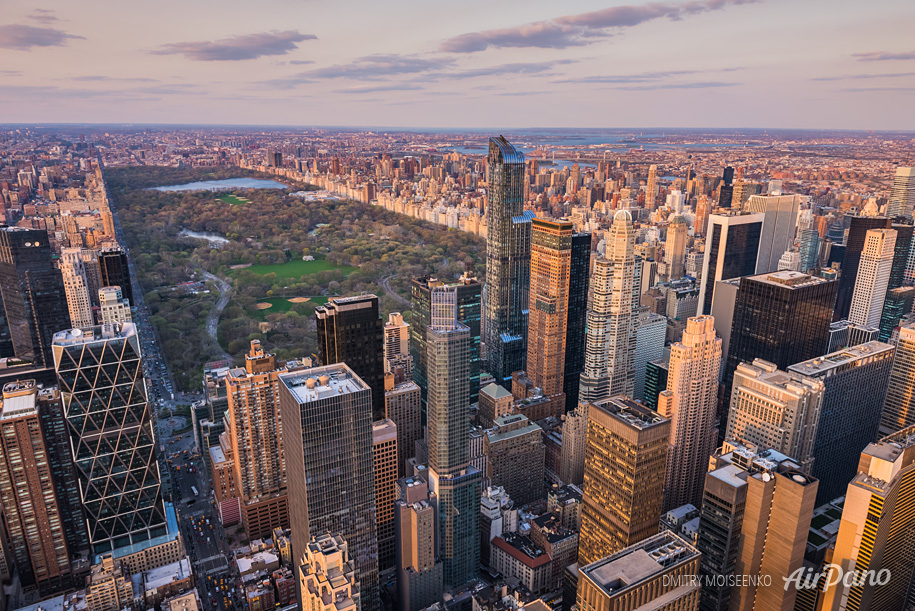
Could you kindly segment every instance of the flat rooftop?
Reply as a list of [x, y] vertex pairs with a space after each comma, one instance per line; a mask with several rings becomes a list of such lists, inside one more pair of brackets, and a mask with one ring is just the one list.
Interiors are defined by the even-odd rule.
[[370, 390], [369, 386], [360, 378], [344, 362], [336, 364], [302, 370], [280, 375], [279, 378], [300, 404], [322, 400], [337, 395], [354, 393], [363, 390]]
[[116, 324], [99, 325], [91, 327], [69, 329], [54, 334], [53, 339], [53, 345], [59, 345], [63, 346], [74, 345], [99, 341], [104, 341], [117, 338], [126, 338], [137, 334], [136, 327], [133, 323], [114, 323]]
[[612, 416], [639, 430], [649, 428], [663, 423], [668, 420], [651, 409], [636, 401], [623, 396], [618, 396], [599, 401], [593, 405]]
[[787, 287], [793, 289], [831, 282], [831, 280], [794, 271], [786, 270], [757, 275], [748, 277], [750, 280], [775, 285]]
[[789, 366], [787, 370], [807, 375], [818, 375], [852, 362], [859, 359], [879, 354], [894, 351], [894, 346], [877, 341], [872, 341], [847, 348], [822, 356]]
[[699, 552], [676, 534], [667, 531], [654, 536], [580, 569], [580, 573], [588, 578], [602, 589], [609, 595], [616, 595], [625, 590], [634, 587], [647, 580], [660, 575], [669, 568], [699, 558]]

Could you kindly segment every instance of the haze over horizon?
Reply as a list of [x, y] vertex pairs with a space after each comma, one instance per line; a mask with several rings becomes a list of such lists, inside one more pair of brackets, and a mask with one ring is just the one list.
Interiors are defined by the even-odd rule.
[[5, 123], [63, 123], [361, 127], [467, 129], [603, 128], [791, 129], [914, 130], [915, 120], [909, 111], [915, 89], [915, 45], [908, 44], [911, 4], [900, 0], [877, 0], [866, 5], [815, 0], [799, 4], [783, 0], [700, 0], [651, 2], [582, 0], [561, 5], [547, 1], [489, 3], [473, 0], [446, 12], [415, 0], [398, 3], [397, 9], [377, 3], [359, 3], [358, 9], [336, 3], [275, 0], [256, 6], [236, 1], [199, 0], [190, 7], [178, 0], [165, 0], [149, 5], [10, 0], [0, 22], [0, 77], [3, 83], [0, 118]]

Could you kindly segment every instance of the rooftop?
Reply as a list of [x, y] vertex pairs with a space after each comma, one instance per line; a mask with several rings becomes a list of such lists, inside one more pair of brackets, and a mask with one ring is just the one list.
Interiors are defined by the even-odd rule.
[[579, 573], [586, 577], [610, 595], [616, 595], [628, 588], [634, 587], [647, 580], [660, 575], [670, 567], [691, 561], [699, 557], [699, 552], [676, 534], [666, 531], [581, 568]]
[[636, 401], [623, 396], [618, 396], [602, 400], [592, 404], [596, 407], [616, 418], [637, 429], [642, 430], [664, 423], [668, 420], [656, 412]]
[[116, 338], [124, 338], [136, 335], [136, 326], [132, 323], [116, 323], [90, 327], [69, 329], [54, 334], [53, 339], [53, 344], [63, 346], [105, 341]]
[[748, 279], [758, 282], [787, 287], [793, 289], [827, 283], [831, 281], [823, 278], [789, 270], [780, 271], [752, 276]]
[[484, 388], [480, 389], [480, 393], [485, 394], [490, 397], [494, 399], [498, 399], [512, 396], [510, 392], [506, 390], [500, 385], [493, 383], [491, 383]]
[[307, 369], [280, 375], [279, 379], [285, 385], [300, 404], [322, 400], [337, 395], [348, 394], [370, 389], [368, 385], [363, 381], [343, 362], [331, 365]]
[[877, 341], [871, 341], [841, 350], [819, 357], [789, 366], [787, 370], [811, 376], [823, 374], [831, 370], [853, 362], [859, 359], [880, 354], [893, 352], [893, 346]]

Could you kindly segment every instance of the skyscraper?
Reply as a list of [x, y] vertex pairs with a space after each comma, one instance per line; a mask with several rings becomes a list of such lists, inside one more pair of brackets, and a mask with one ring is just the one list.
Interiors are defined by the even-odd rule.
[[675, 280], [681, 278], [685, 273], [686, 243], [687, 245], [687, 227], [685, 219], [680, 214], [673, 217], [667, 230], [667, 239], [665, 243], [664, 252], [665, 262], [667, 266], [667, 274], [668, 280]]
[[303, 608], [312, 611], [334, 611], [350, 608], [357, 609], [364, 608], [354, 562], [347, 543], [340, 534], [333, 535], [323, 532], [315, 535], [307, 545], [301, 565], [297, 565], [299, 588], [301, 592]]
[[844, 489], [856, 472], [858, 455], [870, 441], [877, 438], [881, 414], [893, 361], [894, 347], [876, 341], [872, 341], [792, 365], [787, 368], [788, 372], [820, 380], [824, 385], [824, 394], [813, 452], [814, 461], [812, 475], [820, 480], [817, 506], [843, 494]]
[[800, 245], [799, 250], [801, 258], [798, 272], [808, 273], [818, 265], [819, 256], [820, 240], [819, 234], [816, 230], [812, 229], [802, 229], [800, 232]]
[[410, 334], [409, 325], [403, 321], [403, 316], [398, 311], [390, 314], [388, 320], [384, 325], [384, 349], [385, 371], [390, 372], [393, 368], [398, 366], [405, 367], [405, 375], [412, 378], [412, 367], [405, 362], [410, 359], [409, 338]]
[[725, 439], [777, 451], [794, 458], [802, 469], [809, 474], [813, 461], [813, 451], [824, 391], [824, 385], [821, 380], [804, 377], [778, 370], [773, 364], [756, 358], [752, 363], [741, 363], [735, 370]]
[[127, 255], [120, 247], [109, 247], [102, 249], [98, 256], [98, 263], [100, 270], [100, 287], [105, 286], [120, 286], [122, 289], [123, 297], [127, 299], [131, 305], [135, 305], [134, 297], [132, 291]]
[[353, 297], [333, 298], [323, 306], [318, 306], [315, 311], [317, 324], [318, 356], [323, 365], [346, 363], [372, 390], [372, 421], [384, 418], [384, 363], [383, 324], [379, 314], [377, 295], [368, 294]]
[[426, 331], [431, 322], [433, 303], [455, 300], [457, 304], [458, 320], [469, 328], [471, 338], [470, 353], [470, 375], [469, 398], [470, 404], [478, 401], [481, 365], [480, 353], [481, 333], [481, 298], [482, 286], [472, 273], [464, 273], [456, 282], [445, 282], [433, 277], [414, 278], [411, 287], [412, 300], [411, 304], [410, 351], [413, 358], [413, 379], [420, 388], [422, 405], [423, 425], [426, 420], [427, 382]]
[[762, 213], [764, 218], [760, 240], [759, 252], [756, 273], [761, 273], [777, 271], [779, 258], [793, 244], [800, 200], [800, 195], [751, 195], [743, 209], [752, 213]]
[[706, 254], [703, 263], [703, 271], [700, 287], [698, 315], [711, 313], [716, 281], [756, 274], [760, 240], [764, 218], [764, 214], [747, 214], [731, 213], [729, 214], [711, 214], [709, 220]]
[[852, 297], [858, 273], [859, 264], [866, 240], [867, 232], [873, 229], [889, 229], [891, 225], [891, 219], [885, 217], [859, 216], [848, 216], [849, 225], [844, 254], [841, 263], [833, 320], [847, 319], [850, 310]]
[[645, 201], [644, 207], [649, 210], [653, 210], [656, 208], [659, 189], [657, 182], [658, 167], [652, 163], [649, 167], [647, 182]]
[[663, 357], [667, 327], [667, 319], [662, 315], [648, 312], [646, 308], [642, 308], [639, 313], [636, 330], [636, 343], [634, 361], [635, 376], [633, 398], [642, 400], [644, 395], [648, 363]]
[[398, 450], [397, 445], [398, 435], [395, 423], [390, 418], [373, 422], [373, 468], [375, 483], [376, 529], [378, 544], [379, 570], [384, 571], [393, 567], [395, 560], [395, 541], [394, 504], [396, 497], [397, 463]]
[[75, 327], [80, 328], [93, 325], [92, 307], [84, 263], [81, 254], [81, 249], [68, 248], [62, 250], [60, 265], [71, 323]]
[[608, 556], [657, 533], [661, 513], [670, 427], [670, 421], [636, 402], [624, 397], [614, 397], [590, 404], [583, 488], [581, 533], [579, 543], [579, 565], [584, 566]]
[[280, 412], [283, 419], [289, 505], [295, 509], [290, 514], [295, 564], [299, 564], [312, 537], [311, 533], [331, 532], [340, 533], [346, 541], [355, 564], [355, 574], [360, 586], [363, 609], [376, 609], [378, 597], [378, 560], [372, 442], [372, 389], [344, 362], [280, 375]]
[[658, 413], [670, 420], [670, 437], [664, 496], [665, 511], [690, 503], [698, 506], [701, 499], [703, 481], [708, 457], [717, 445], [716, 413], [719, 369], [721, 365], [722, 345], [714, 330], [714, 320], [711, 316], [689, 317], [681, 342], [671, 345], [667, 388], [658, 396]]
[[897, 167], [894, 182], [890, 196], [886, 208], [886, 216], [890, 218], [903, 217], [910, 220], [913, 218], [913, 205], [915, 205], [915, 167]]
[[896, 231], [891, 229], [874, 229], [867, 232], [860, 259], [849, 312], [848, 321], [853, 324], [873, 327], [879, 326], [894, 258]]
[[411, 477], [398, 480], [399, 497], [395, 504], [395, 527], [397, 566], [397, 611], [419, 611], [441, 600], [443, 589], [443, 564], [436, 554], [436, 541], [439, 535], [437, 525], [436, 496], [429, 491], [427, 482], [420, 477]]
[[[885, 400], [881, 413], [879, 432], [881, 436], [891, 435], [905, 428], [915, 425], [915, 323], [907, 323], [900, 328]], [[911, 289], [915, 287], [905, 287]]]
[[58, 502], [47, 449], [37, 409], [37, 390], [34, 379], [6, 384], [3, 388], [3, 399], [0, 408], [0, 502], [10, 546], [17, 565], [19, 577], [25, 587], [35, 586], [44, 594], [71, 586], [70, 560], [61, 508]]
[[909, 427], [867, 446], [861, 453], [856, 475], [847, 487], [840, 525], [831, 562], [847, 575], [853, 570], [859, 575], [881, 575], [881, 580], [869, 579], [835, 583], [825, 591], [823, 609], [857, 611], [868, 609], [904, 609], [911, 600], [911, 586], [915, 552], [911, 534], [915, 528], [915, 514], [911, 509], [915, 500], [915, 427]]
[[533, 382], [548, 398], [562, 393], [564, 384], [568, 306], [569, 298], [573, 226], [570, 221], [559, 221], [534, 218], [532, 222], [531, 251], [530, 305], [526, 371]]
[[730, 166], [724, 167], [722, 181], [719, 187], [719, 197], [718, 206], [722, 208], [729, 208], [732, 206], [733, 192], [734, 188], [733, 185], [734, 169]]
[[579, 402], [579, 392], [580, 376], [584, 368], [586, 327], [588, 309], [587, 307], [590, 279], [591, 234], [585, 233], [572, 234], [565, 347], [565, 366], [563, 390], [566, 396], [566, 412], [576, 409]]
[[413, 381], [404, 381], [394, 384], [385, 394], [386, 417], [394, 422], [397, 430], [397, 473], [399, 478], [405, 474], [406, 461], [414, 457], [416, 441], [423, 437], [423, 431], [421, 423], [421, 412], [420, 389]]
[[130, 546], [151, 546], [169, 534], [167, 510], [162, 497], [154, 431], [142, 372], [139, 337], [133, 324], [99, 326], [58, 332], [53, 339], [53, 353], [63, 407], [69, 426], [73, 461], [76, 465], [93, 554], [98, 554]]
[[47, 232], [16, 227], [5, 227], [0, 232], [0, 288], [2, 292], [5, 312], [15, 356], [33, 362], [36, 366], [51, 367], [51, 343], [55, 333], [71, 326], [67, 302], [61, 272], [54, 267]]
[[448, 315], [444, 306], [440, 313], [433, 312], [433, 323], [428, 327], [426, 348], [428, 384], [427, 415], [427, 440], [429, 456], [429, 488], [438, 498], [439, 555], [443, 564], [443, 579], [446, 586], [461, 586], [476, 574], [479, 561], [478, 521], [482, 473], [470, 464], [469, 440], [470, 418], [468, 397], [470, 337], [469, 328], [456, 320], [456, 302]]
[[619, 394], [632, 397], [634, 386], [635, 325], [639, 304], [635, 279], [634, 234], [631, 215], [628, 211], [622, 210], [617, 212], [607, 238], [606, 259], [595, 263], [592, 287], [591, 305], [588, 317], [587, 342], [584, 370], [581, 377], [580, 400], [592, 402]]
[[484, 444], [487, 461], [487, 478], [491, 481], [491, 485], [502, 487], [518, 507], [545, 498], [544, 474], [545, 458], [545, 449], [542, 434], [544, 430], [521, 414], [502, 415], [495, 419], [493, 428], [485, 432]]
[[487, 227], [487, 274], [484, 299], [483, 325], [487, 359], [486, 369], [502, 387], [510, 388], [512, 373], [526, 368], [526, 341], [530, 272], [531, 226], [534, 214], [523, 210], [524, 192], [524, 156], [503, 137], [489, 139], [486, 213]]

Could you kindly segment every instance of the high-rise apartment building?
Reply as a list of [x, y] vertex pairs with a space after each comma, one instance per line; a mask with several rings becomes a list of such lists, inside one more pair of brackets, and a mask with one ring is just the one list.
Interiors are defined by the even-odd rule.
[[880, 419], [879, 434], [883, 436], [891, 435], [905, 428], [915, 425], [915, 323], [909, 323], [900, 327], [884, 403]]
[[156, 438], [146, 394], [137, 329], [132, 323], [61, 331], [53, 337], [53, 354], [63, 408], [69, 427], [73, 461], [76, 466], [92, 551], [97, 554], [129, 547], [136, 549], [156, 545], [171, 533], [169, 521], [174, 519], [174, 510], [164, 504], [161, 491], [159, 467], [156, 458]]
[[675, 215], [672, 219], [667, 230], [667, 238], [664, 248], [664, 252], [665, 262], [667, 266], [667, 276], [668, 280], [675, 280], [681, 278], [685, 273], [685, 265], [687, 238], [688, 229], [685, 219], [680, 215]]
[[590, 279], [591, 233], [576, 233], [571, 236], [571, 252], [565, 346], [565, 367], [563, 389], [566, 399], [566, 412], [575, 409], [579, 402], [579, 394], [580, 376], [584, 368], [586, 328]]
[[895, 240], [897, 232], [892, 229], [874, 229], [867, 232], [863, 249], [861, 254], [848, 317], [848, 321], [852, 324], [866, 326], [878, 326], [880, 322], [894, 259]]
[[658, 413], [671, 421], [664, 496], [664, 511], [690, 503], [697, 506], [701, 499], [703, 480], [708, 458], [717, 444], [716, 414], [718, 391], [718, 380], [722, 351], [721, 342], [714, 330], [714, 320], [710, 315], [689, 318], [681, 341], [671, 345], [667, 386], [658, 396]]
[[617, 211], [606, 238], [607, 242], [605, 259], [596, 261], [591, 287], [592, 291], [588, 320], [584, 371], [581, 376], [580, 400], [592, 402], [620, 394], [632, 397], [634, 389], [634, 376], [635, 328], [639, 305], [638, 285], [635, 281], [634, 233], [631, 214], [626, 210]]
[[824, 385], [824, 394], [813, 452], [814, 461], [812, 475], [820, 480], [817, 506], [841, 495], [856, 472], [858, 455], [870, 441], [877, 438], [881, 415], [893, 361], [894, 349], [890, 345], [872, 341], [792, 365], [787, 368], [788, 372], [820, 380]]
[[743, 209], [752, 213], [762, 213], [764, 216], [757, 262], [757, 273], [777, 271], [779, 258], [793, 244], [800, 200], [800, 195], [751, 195]]
[[535, 218], [532, 222], [531, 245], [529, 316], [529, 323], [527, 335], [527, 374], [547, 398], [562, 394], [564, 384], [568, 306], [569, 298], [573, 226], [571, 222]]
[[775, 450], [795, 459], [803, 471], [811, 473], [814, 443], [824, 394], [823, 381], [779, 370], [775, 365], [757, 358], [751, 363], [741, 363], [737, 368], [734, 375], [725, 439], [738, 441], [744, 444]]
[[644, 207], [649, 210], [654, 210], [656, 207], [659, 191], [658, 180], [658, 170], [657, 165], [651, 164], [649, 168], [647, 180], [647, 184]]
[[369, 294], [352, 297], [334, 298], [324, 305], [317, 307], [315, 311], [317, 324], [318, 354], [320, 362], [324, 365], [345, 363], [372, 389], [372, 421], [384, 418], [384, 363], [383, 324], [379, 314], [377, 296]]
[[484, 444], [487, 461], [487, 478], [491, 481], [491, 485], [502, 487], [518, 507], [543, 499], [545, 495], [544, 473], [545, 459], [545, 449], [542, 429], [522, 414], [502, 415], [495, 419], [493, 428], [485, 432]]
[[225, 428], [234, 470], [235, 488], [241, 501], [242, 521], [250, 539], [269, 537], [275, 527], [289, 528], [289, 512], [286, 494], [286, 468], [283, 447], [283, 422], [279, 405], [279, 374], [286, 370], [277, 366], [275, 355], [263, 351], [258, 340], [252, 340], [250, 350], [245, 357], [245, 367], [231, 369], [225, 376], [228, 403], [225, 419]]
[[910, 220], [913, 218], [913, 206], [915, 206], [915, 167], [897, 167], [893, 187], [886, 208], [886, 216], [892, 219], [900, 216]]
[[875, 229], [891, 229], [891, 219], [880, 216], [848, 216], [848, 230], [844, 253], [841, 262], [833, 320], [847, 319], [850, 311], [852, 298], [858, 274], [858, 270], [868, 231]]
[[394, 505], [396, 498], [397, 464], [398, 450], [397, 446], [398, 436], [395, 423], [387, 418], [373, 423], [373, 468], [375, 484], [376, 526], [378, 546], [379, 570], [384, 571], [393, 568], [395, 560]]
[[[773, 450], [747, 446], [729, 441], [710, 459], [709, 470], [705, 477], [696, 546], [702, 554], [700, 566], [703, 586], [700, 607], [703, 611], [774, 609], [789, 611], [793, 609], [798, 589], [784, 586], [783, 579], [802, 567], [818, 484], [817, 480], [804, 472], [794, 459]], [[733, 576], [757, 576], [735, 586]]]
[[66, 248], [61, 251], [60, 266], [68, 308], [72, 326], [80, 328], [94, 325], [92, 306], [84, 264], [81, 255], [81, 249], [75, 248]]
[[483, 328], [487, 359], [485, 368], [502, 387], [510, 388], [511, 374], [526, 367], [526, 342], [530, 272], [532, 212], [523, 210], [524, 194], [524, 156], [503, 137], [489, 139], [486, 212], [487, 228], [487, 274], [483, 307]]
[[395, 504], [395, 517], [397, 592], [397, 611], [419, 611], [441, 600], [443, 591], [443, 565], [437, 554], [437, 541], [439, 534], [437, 523], [436, 495], [429, 492], [428, 482], [418, 476], [398, 480], [399, 497]]
[[118, 286], [112, 287], [104, 287], [98, 290], [99, 314], [99, 324], [120, 324], [132, 322], [132, 316], [130, 302], [122, 296], [122, 289]]
[[[915, 502], [915, 427], [908, 427], [867, 446], [861, 453], [856, 474], [847, 487], [840, 525], [831, 562], [842, 571], [841, 577], [853, 571], [864, 578], [857, 580], [840, 581], [825, 589], [822, 608], [828, 610], [905, 609], [912, 603], [912, 576], [915, 563], [915, 548], [912, 544], [912, 533], [915, 528], [915, 513], [911, 510]], [[882, 577], [867, 579], [868, 574]]]
[[437, 309], [439, 303], [455, 301], [457, 305], [458, 321], [467, 326], [471, 337], [469, 402], [477, 402], [480, 385], [481, 361], [480, 357], [481, 331], [481, 302], [482, 286], [472, 273], [465, 273], [455, 282], [445, 282], [433, 277], [414, 278], [411, 287], [411, 300], [410, 350], [413, 360], [413, 379], [420, 388], [423, 419], [425, 425], [427, 393], [428, 388], [426, 357], [426, 330], [432, 324], [433, 303]]
[[[347, 542], [360, 588], [363, 609], [376, 609], [378, 598], [378, 557], [372, 443], [372, 390], [345, 362], [280, 374], [280, 411], [284, 425], [283, 443], [285, 451], [289, 505], [295, 509], [290, 514], [293, 550], [298, 564], [308, 547], [313, 533], [328, 532], [340, 533]], [[299, 600], [307, 598], [300, 585]]]
[[16, 563], [20, 581], [24, 587], [35, 587], [44, 594], [71, 586], [71, 568], [63, 515], [57, 499], [50, 458], [38, 411], [38, 393], [34, 379], [6, 384], [3, 388], [2, 403], [0, 407], [0, 502], [9, 545]]
[[[402, 314], [398, 312], [390, 313], [388, 320], [384, 325], [384, 348], [385, 372], [391, 372], [395, 366], [403, 366], [410, 356], [409, 341], [410, 333], [408, 324], [404, 322]], [[412, 366], [409, 371], [405, 371], [406, 376], [412, 376]]]
[[716, 282], [749, 275], [756, 273], [763, 222], [766, 217], [762, 214], [742, 214], [734, 213], [709, 215], [706, 254], [703, 263], [702, 277], [700, 285], [698, 315], [711, 313]]
[[396, 382], [385, 394], [386, 418], [394, 422], [397, 432], [397, 471], [398, 477], [404, 477], [406, 466], [406, 461], [414, 457], [416, 441], [424, 437], [421, 422], [421, 411], [420, 388], [413, 382], [405, 381], [398, 384]]
[[0, 288], [3, 298], [6, 319], [15, 356], [31, 362], [40, 367], [50, 367], [53, 361], [51, 354], [51, 343], [55, 333], [71, 327], [68, 305], [61, 273], [54, 265], [47, 231], [10, 227], [0, 229]]
[[732, 185], [733, 189], [731, 208], [739, 211], [744, 210], [751, 197], [759, 192], [759, 184], [750, 181], [739, 179]]
[[130, 276], [127, 254], [120, 247], [105, 247], [98, 255], [98, 262], [100, 273], [100, 287], [107, 286], [121, 286], [123, 298], [127, 298], [131, 305], [135, 305]]
[[591, 404], [588, 411], [588, 426], [582, 502], [582, 520], [579, 544], [579, 565], [584, 566], [604, 558], [657, 533], [662, 505], [670, 428], [670, 421], [637, 402], [624, 397], [614, 397]]
[[360, 588], [354, 562], [347, 543], [342, 535], [323, 532], [315, 535], [307, 545], [302, 562], [298, 567], [298, 583], [302, 598], [302, 608], [311, 611], [338, 611], [363, 608]]

